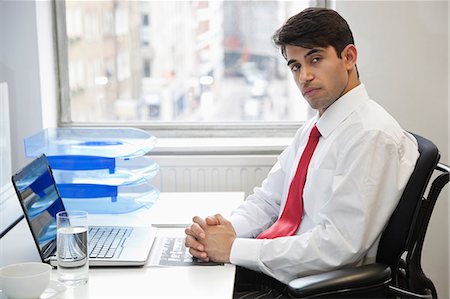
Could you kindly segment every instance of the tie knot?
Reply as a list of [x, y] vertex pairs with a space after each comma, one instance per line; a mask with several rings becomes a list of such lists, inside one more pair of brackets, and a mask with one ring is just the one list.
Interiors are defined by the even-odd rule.
[[314, 125], [310, 133], [310, 137], [313, 137], [317, 138], [321, 136], [321, 134], [316, 125]]

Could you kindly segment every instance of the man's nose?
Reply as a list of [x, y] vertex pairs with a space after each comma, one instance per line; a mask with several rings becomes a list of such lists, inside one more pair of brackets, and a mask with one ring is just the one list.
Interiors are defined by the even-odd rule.
[[300, 83], [304, 83], [312, 80], [314, 77], [313, 73], [311, 72], [310, 68], [303, 66], [300, 70], [298, 77], [299, 84]]

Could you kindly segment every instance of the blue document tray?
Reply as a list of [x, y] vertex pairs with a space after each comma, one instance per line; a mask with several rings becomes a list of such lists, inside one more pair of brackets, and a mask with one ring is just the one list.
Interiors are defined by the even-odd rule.
[[99, 185], [91, 184], [57, 184], [58, 188], [66, 209], [77, 210], [84, 210], [91, 213], [102, 214], [115, 214], [131, 212], [141, 208], [149, 208], [155, 203], [159, 196], [160, 191], [146, 182], [140, 182], [140, 183], [122, 186]]
[[36, 134], [24, 139], [26, 157], [37, 157], [44, 153], [48, 158], [52, 169], [77, 170], [109, 169], [112, 174], [116, 166], [116, 159], [120, 158], [124, 159], [142, 156], [153, 149], [157, 139], [152, 135], [142, 130], [134, 128], [52, 128], [45, 129]]
[[60, 184], [90, 184], [113, 185], [117, 186], [124, 185], [128, 185], [142, 180], [146, 180], [148, 181], [159, 172], [159, 165], [147, 157], [138, 157], [131, 159], [122, 159], [120, 158], [116, 159], [115, 169], [114, 173], [110, 173], [109, 169], [81, 170], [76, 171], [53, 169], [53, 174], [56, 182]]

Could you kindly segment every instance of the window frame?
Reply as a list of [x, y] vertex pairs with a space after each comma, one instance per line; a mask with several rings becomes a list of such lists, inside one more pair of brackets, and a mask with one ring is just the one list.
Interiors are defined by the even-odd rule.
[[[182, 122], [138, 121], [132, 122], [128, 121], [92, 122], [74, 122], [71, 118], [71, 112], [68, 58], [68, 41], [66, 31], [66, 17], [65, 0], [60, 1], [53, 0], [54, 14], [56, 53], [56, 65], [57, 83], [58, 117], [57, 122], [59, 127], [136, 127], [150, 132], [159, 137], [270, 137], [292, 137], [299, 128], [303, 125], [305, 121], [270, 122], [264, 121], [238, 122]], [[327, 0], [316, 1], [316, 5], [326, 7]]]

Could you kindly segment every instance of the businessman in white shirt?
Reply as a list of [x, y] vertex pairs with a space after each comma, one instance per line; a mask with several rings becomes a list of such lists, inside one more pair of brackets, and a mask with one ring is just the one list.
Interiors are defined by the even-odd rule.
[[246, 292], [255, 291], [254, 295], [283, 296], [285, 284], [297, 277], [349, 266], [374, 262], [380, 236], [399, 200], [418, 158], [417, 143], [413, 136], [403, 130], [393, 117], [369, 97], [364, 86], [360, 81], [357, 66], [357, 51], [350, 28], [345, 20], [334, 10], [320, 8], [308, 8], [288, 20], [273, 36], [274, 43], [279, 46], [296, 83], [303, 96], [312, 108], [317, 110], [317, 115], [305, 123], [297, 132], [292, 143], [283, 151], [261, 186], [236, 209], [228, 221], [218, 214], [205, 219], [195, 216], [192, 225], [186, 229], [186, 244], [192, 255], [201, 259], [236, 264], [238, 269], [235, 291], [235, 297]]

